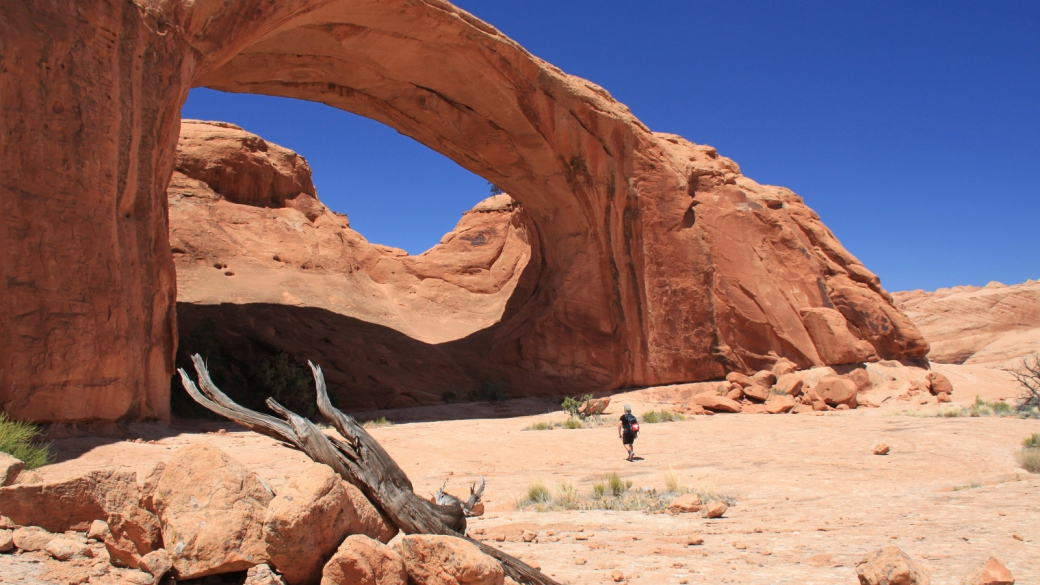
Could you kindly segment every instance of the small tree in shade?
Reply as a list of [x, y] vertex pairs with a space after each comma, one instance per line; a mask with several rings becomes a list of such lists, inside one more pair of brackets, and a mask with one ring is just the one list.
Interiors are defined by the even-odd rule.
[[1040, 407], [1040, 353], [1033, 353], [1025, 358], [1018, 368], [1006, 369], [1008, 373], [1015, 377], [1024, 390], [1019, 397], [1020, 403], [1016, 408], [1020, 411]]
[[494, 184], [489, 181], [488, 183], [491, 196], [503, 194], [504, 192], [503, 190]]

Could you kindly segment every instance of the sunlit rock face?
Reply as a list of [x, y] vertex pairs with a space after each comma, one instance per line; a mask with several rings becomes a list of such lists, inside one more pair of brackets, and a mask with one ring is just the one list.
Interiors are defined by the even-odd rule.
[[[232, 11], [216, 0], [123, 2], [92, 0], [68, 5], [0, 5], [0, 41], [6, 114], [1, 121], [0, 203], [5, 220], [0, 235], [6, 291], [1, 309], [0, 400], [8, 413], [19, 418], [65, 421], [166, 418], [176, 336], [176, 283], [167, 225], [166, 191], [177, 160], [180, 109], [191, 86], [314, 100], [381, 121], [492, 181], [520, 204], [531, 249], [530, 258], [496, 324], [451, 342], [404, 337], [443, 353], [444, 368], [476, 368], [501, 377], [512, 394], [656, 384], [721, 377], [727, 370], [754, 370], [783, 356], [805, 365], [825, 362], [824, 356], [923, 357], [929, 346], [881, 287], [876, 277], [847, 252], [798, 197], [784, 189], [758, 185], [713, 149], [649, 130], [603, 89], [540, 60], [484, 22], [438, 0], [298, 0], [278, 3], [244, 0]], [[277, 189], [250, 202], [268, 213], [298, 212], [315, 223], [325, 215], [298, 196], [280, 200]], [[819, 351], [824, 338], [852, 345], [839, 351]], [[372, 279], [408, 278], [393, 272]]]

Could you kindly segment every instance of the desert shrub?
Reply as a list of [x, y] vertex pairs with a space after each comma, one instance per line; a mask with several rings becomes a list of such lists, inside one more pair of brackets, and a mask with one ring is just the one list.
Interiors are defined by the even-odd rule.
[[502, 382], [489, 378], [483, 378], [480, 382], [477, 388], [470, 392], [467, 397], [471, 402], [484, 401], [494, 403], [505, 399], [506, 395], [502, 387]]
[[553, 501], [557, 506], [566, 509], [573, 509], [579, 503], [579, 498], [574, 485], [569, 482], [564, 482], [556, 485]]
[[283, 353], [274, 356], [262, 356], [253, 377], [253, 385], [260, 394], [275, 399], [278, 403], [301, 416], [311, 418], [317, 413], [316, 392], [309, 390], [312, 383], [312, 376], [304, 367], [291, 361], [287, 354]]
[[1040, 449], [1024, 449], [1017, 454], [1017, 459], [1022, 468], [1031, 473], [1040, 473]]
[[453, 403], [458, 400], [458, 396], [456, 392], [449, 390], [445, 390], [441, 395], [442, 400], [447, 403]]
[[605, 477], [605, 479], [607, 484], [612, 495], [616, 496], [620, 495], [632, 487], [633, 483], [631, 480], [624, 480], [619, 476], [617, 472], [612, 472]]
[[643, 414], [642, 418], [644, 423], [651, 424], [658, 423], [662, 421], [658, 413], [654, 411], [650, 411]]
[[564, 411], [569, 413], [572, 417], [581, 418], [586, 418], [581, 414], [580, 410], [583, 404], [593, 398], [593, 394], [586, 394], [579, 400], [578, 398], [566, 396], [561, 404], [561, 407]]
[[967, 414], [972, 417], [989, 416], [1002, 416], [1010, 414], [1013, 409], [1011, 405], [1007, 403], [999, 401], [995, 401], [989, 402], [984, 400], [980, 397], [976, 395], [976, 400], [967, 410]]
[[1040, 449], [1040, 433], [1033, 433], [1032, 435], [1023, 440], [1023, 449]]
[[[214, 384], [234, 401], [245, 407], [263, 412], [267, 411], [266, 398], [273, 398], [283, 406], [302, 416], [310, 418], [317, 414], [312, 376], [307, 365], [297, 363], [284, 353], [271, 354], [259, 353], [246, 360], [232, 358], [222, 345], [215, 319], [208, 318], [189, 330], [183, 331], [179, 339], [176, 366], [185, 369], [194, 379], [195, 369], [190, 357], [197, 353], [204, 359]], [[171, 412], [182, 418], [206, 418], [218, 420], [224, 419], [198, 404], [184, 391], [179, 375], [171, 379]]]
[[34, 425], [27, 422], [10, 420], [5, 413], [0, 412], [0, 451], [8, 454], [24, 462], [26, 469], [34, 469], [45, 465], [51, 461], [50, 443], [42, 443], [37, 440], [40, 435], [39, 429]]
[[489, 189], [489, 193], [493, 196], [503, 194], [504, 192], [503, 190], [494, 184], [489, 181], [488, 183]]
[[551, 493], [542, 480], [535, 480], [528, 485], [524, 494], [518, 504], [521, 507], [528, 505], [543, 505], [551, 503], [552, 499]]
[[1040, 408], [1040, 353], [1034, 353], [1024, 358], [1019, 367], [1005, 370], [1017, 379], [1023, 390], [1019, 397], [1018, 411], [1022, 411]]

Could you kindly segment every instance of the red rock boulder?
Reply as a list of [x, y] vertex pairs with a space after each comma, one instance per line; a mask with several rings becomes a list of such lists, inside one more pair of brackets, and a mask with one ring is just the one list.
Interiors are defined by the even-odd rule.
[[948, 396], [953, 393], [953, 386], [949, 379], [941, 373], [933, 371], [927, 374], [927, 380], [928, 388], [931, 394], [936, 395], [944, 393]]
[[383, 543], [362, 535], [353, 535], [346, 538], [338, 548], [336, 552], [324, 567], [321, 579], [321, 585], [348, 585], [363, 584], [386, 585], [407, 585], [409, 575], [401, 555]]
[[689, 402], [714, 412], [720, 412], [739, 413], [742, 409], [742, 405], [734, 400], [708, 392], [694, 395]]
[[185, 580], [216, 574], [240, 571], [268, 561], [263, 527], [268, 505], [274, 496], [270, 490], [258, 477], [215, 447], [202, 442], [182, 449], [173, 455], [159, 479], [153, 499], [161, 525], [164, 545], [171, 558], [177, 580]]
[[963, 585], [1015, 585], [1015, 580], [1010, 572], [1000, 561], [991, 556], [987, 561], [984, 566], [977, 569], [963, 581]]
[[860, 585], [930, 585], [930, 575], [905, 553], [896, 547], [888, 546], [871, 553], [858, 563], [856, 569]]
[[855, 382], [845, 378], [833, 376], [822, 377], [813, 388], [813, 392], [825, 403], [830, 406], [835, 406], [843, 404], [853, 408], [857, 406], [857, 393], [858, 389]]
[[418, 585], [503, 585], [505, 573], [498, 561], [480, 551], [476, 546], [465, 540], [450, 536], [428, 535], [409, 535], [396, 542], [393, 547], [403, 560], [408, 574], [409, 582]]

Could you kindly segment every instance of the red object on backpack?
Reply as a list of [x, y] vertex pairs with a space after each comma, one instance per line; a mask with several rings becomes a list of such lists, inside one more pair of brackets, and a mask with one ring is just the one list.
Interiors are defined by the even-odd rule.
[[639, 430], [639, 426], [638, 421], [632, 421], [630, 424], [631, 431], [634, 433], [638, 433], [640, 429]]

